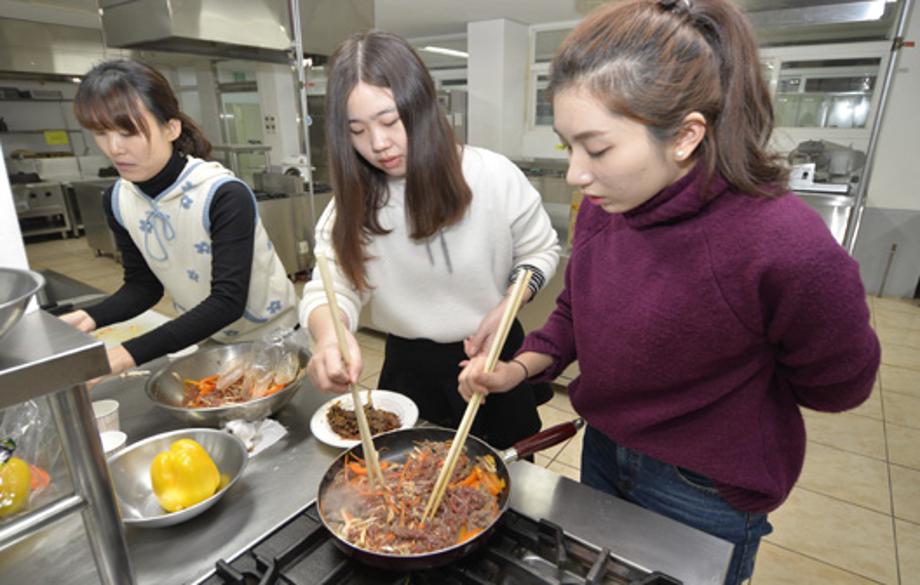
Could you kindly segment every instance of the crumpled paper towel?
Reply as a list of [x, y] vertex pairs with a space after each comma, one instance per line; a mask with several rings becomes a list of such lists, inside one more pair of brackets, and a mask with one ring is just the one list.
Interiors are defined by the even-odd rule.
[[244, 443], [251, 457], [256, 455], [279, 440], [287, 433], [287, 429], [274, 419], [267, 418], [257, 421], [250, 422], [242, 420], [233, 420], [225, 423], [224, 428], [241, 439]]

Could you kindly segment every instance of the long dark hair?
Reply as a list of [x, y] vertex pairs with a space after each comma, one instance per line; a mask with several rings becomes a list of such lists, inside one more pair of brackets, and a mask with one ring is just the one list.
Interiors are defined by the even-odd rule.
[[705, 137], [693, 155], [704, 168], [704, 186], [717, 172], [738, 190], [754, 196], [773, 196], [783, 193], [788, 171], [768, 145], [774, 121], [770, 95], [762, 76], [756, 41], [746, 17], [727, 0], [627, 0], [597, 9], [581, 22], [558, 49], [552, 64], [549, 92], [558, 92], [576, 85], [585, 87], [612, 111], [646, 125], [654, 137], [663, 142], [676, 136], [686, 115], [695, 111], [703, 115], [708, 126]]
[[174, 147], [183, 153], [201, 158], [207, 158], [211, 151], [211, 145], [197, 124], [180, 110], [178, 101], [167, 80], [160, 72], [148, 65], [135, 60], [120, 59], [103, 62], [92, 68], [81, 81], [74, 101], [74, 110], [79, 123], [85, 128], [96, 131], [109, 130], [119, 130], [132, 134], [141, 133], [149, 139], [150, 131], [146, 126], [139, 107], [141, 102], [159, 123], [166, 124], [172, 119], [180, 120], [182, 128], [181, 134], [174, 142]]
[[369, 287], [365, 267], [368, 258], [365, 248], [372, 235], [389, 233], [379, 224], [378, 211], [386, 204], [387, 175], [364, 159], [353, 147], [348, 123], [347, 102], [349, 95], [359, 82], [390, 89], [408, 139], [406, 162], [406, 206], [410, 237], [423, 240], [461, 219], [472, 199], [472, 194], [463, 177], [457, 141], [438, 102], [434, 83], [424, 64], [409, 44], [399, 36], [378, 30], [351, 35], [332, 55], [328, 75], [326, 101], [326, 128], [331, 174], [335, 194], [336, 216], [332, 232], [333, 244], [341, 269], [357, 289], [365, 290]]

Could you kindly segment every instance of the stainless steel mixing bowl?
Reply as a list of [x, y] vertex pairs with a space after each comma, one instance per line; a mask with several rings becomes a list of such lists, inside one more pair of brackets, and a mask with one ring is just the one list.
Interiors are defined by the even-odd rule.
[[292, 399], [304, 382], [309, 355], [305, 348], [298, 351], [298, 363], [300, 371], [296, 379], [275, 394], [243, 403], [216, 407], [192, 408], [183, 406], [184, 390], [183, 379], [199, 379], [219, 372], [226, 362], [250, 351], [253, 342], [212, 347], [200, 350], [191, 355], [176, 360], [166, 365], [150, 377], [145, 388], [148, 397], [158, 406], [186, 423], [198, 426], [217, 426], [226, 421], [240, 419], [251, 421], [262, 419], [276, 412]]
[[39, 274], [33, 271], [8, 268], [0, 268], [0, 339], [4, 336], [21, 318], [30, 300], [45, 284], [44, 278]]
[[[156, 435], [130, 445], [113, 455], [108, 461], [109, 468], [124, 524], [145, 527], [159, 527], [173, 525], [197, 516], [212, 506], [230, 490], [242, 474], [248, 461], [248, 454], [242, 440], [227, 432], [213, 429], [184, 429]], [[169, 513], [162, 509], [153, 492], [150, 476], [150, 467], [156, 455], [169, 449], [174, 442], [184, 437], [195, 440], [207, 451], [225, 480], [216, 494], [198, 504], [177, 512]]]

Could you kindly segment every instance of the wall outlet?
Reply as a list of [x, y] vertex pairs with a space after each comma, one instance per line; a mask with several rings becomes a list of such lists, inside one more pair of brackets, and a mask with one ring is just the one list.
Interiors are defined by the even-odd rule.
[[310, 251], [309, 241], [302, 240], [298, 242], [298, 253], [302, 255], [307, 255]]

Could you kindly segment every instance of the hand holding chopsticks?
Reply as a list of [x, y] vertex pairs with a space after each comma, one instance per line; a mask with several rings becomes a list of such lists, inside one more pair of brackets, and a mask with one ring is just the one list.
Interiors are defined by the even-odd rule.
[[[349, 387], [353, 401], [367, 467], [369, 478], [372, 488], [377, 481], [382, 489], [384, 486], [384, 479], [380, 468], [378, 455], [374, 446], [370, 430], [358, 391], [354, 384], [350, 382]], [[317, 255], [316, 259], [321, 275], [323, 285], [334, 324], [336, 336], [342, 358], [348, 368], [351, 358], [342, 322], [339, 315], [339, 310], [330, 275], [327, 258], [322, 255]]]
[[[453, 473], [471, 427], [483, 398], [483, 394], [475, 393], [470, 400], [436, 481], [422, 517], [422, 521], [427, 521], [434, 517], [446, 491], [448, 483]], [[486, 360], [485, 371], [490, 373], [494, 368], [503, 347], [532, 275], [531, 270], [526, 270], [517, 279], [510, 295], [510, 300], [505, 310], [497, 330], [492, 339], [491, 347]]]

